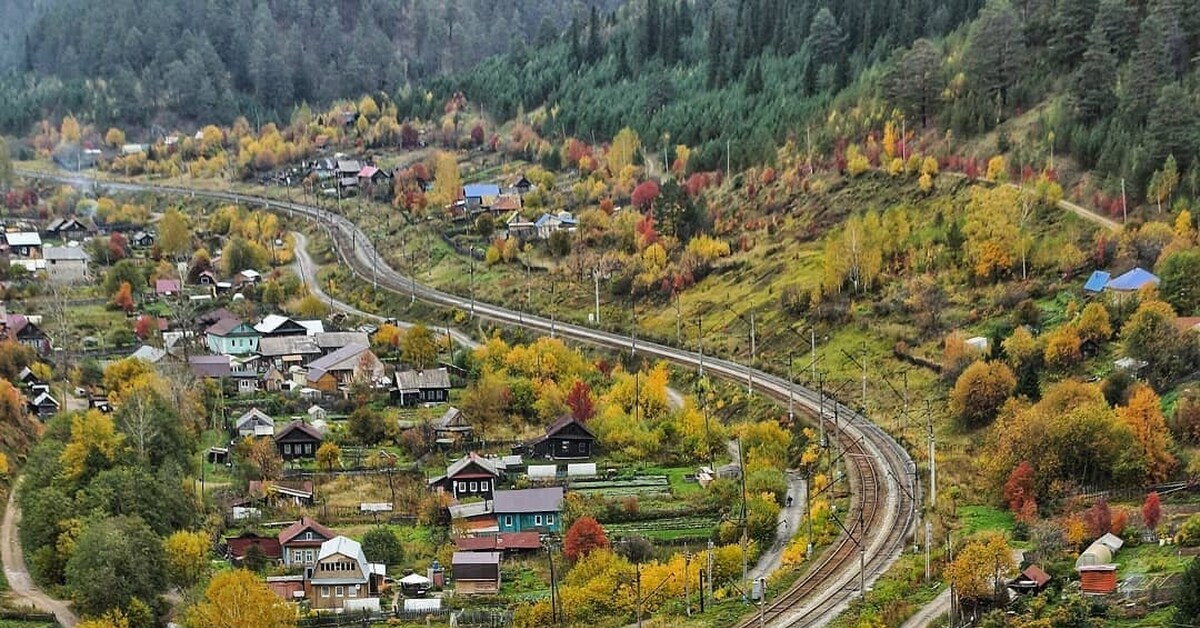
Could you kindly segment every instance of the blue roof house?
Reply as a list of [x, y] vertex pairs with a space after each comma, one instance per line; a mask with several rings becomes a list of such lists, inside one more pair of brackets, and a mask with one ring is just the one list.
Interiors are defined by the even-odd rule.
[[1122, 292], [1135, 292], [1148, 285], [1157, 285], [1161, 282], [1158, 277], [1146, 270], [1136, 266], [1135, 268], [1109, 281], [1107, 285], [1107, 289]]
[[481, 206], [490, 206], [500, 194], [500, 189], [498, 185], [494, 184], [469, 184], [464, 186], [463, 191], [464, 199], [467, 205], [476, 207]]
[[1111, 275], [1107, 272], [1098, 270], [1093, 272], [1085, 284], [1083, 288], [1085, 292], [1094, 293], [1099, 293], [1103, 291], [1109, 282]]

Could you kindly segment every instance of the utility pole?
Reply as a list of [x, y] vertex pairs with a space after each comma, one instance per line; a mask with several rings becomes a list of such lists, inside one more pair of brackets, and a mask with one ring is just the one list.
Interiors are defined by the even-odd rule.
[[1124, 177], [1121, 180], [1122, 208], [1123, 218], [1122, 224], [1125, 224], [1127, 221], [1127, 207], [1126, 200], [1127, 202], [1126, 191], [1126, 181]]
[[752, 308], [750, 315], [750, 337], [751, 353], [750, 368], [747, 369], [747, 391], [748, 395], [753, 395], [753, 369], [755, 364], [756, 352], [755, 314]]
[[676, 344], [682, 347], [682, 331], [681, 308], [680, 292], [676, 291], [675, 293], [676, 319]]
[[470, 265], [470, 316], [473, 320], [475, 312], [475, 300], [474, 285], [475, 265], [474, 248], [472, 247], [470, 251], [470, 256], [471, 260]]
[[813, 160], [813, 155], [811, 133], [811, 126], [807, 126], [806, 129], [807, 156], [808, 168], [810, 177], [814, 173]]
[[739, 466], [739, 473], [742, 502], [742, 534], [741, 545], [742, 567], [742, 594], [743, 604], [747, 599], [748, 557], [747, 553], [748, 547], [748, 504], [746, 492], [745, 467], [745, 459], [742, 440], [740, 435], [737, 439]]
[[702, 592], [702, 603], [706, 595], [711, 600], [713, 594], [712, 575], [714, 564], [714, 550], [715, 546], [713, 541], [709, 539], [708, 545], [705, 584], [706, 590]]
[[814, 382], [817, 379], [816, 374], [816, 367], [817, 361], [815, 335], [815, 327], [810, 327], [811, 355], [811, 377]]
[[593, 272], [595, 307], [595, 323], [598, 328], [601, 322], [600, 311], [599, 279], [599, 269], [594, 267]]
[[863, 355], [862, 353], [862, 410], [865, 415], [867, 411], [867, 346], [865, 340], [862, 344]]
[[550, 587], [552, 610], [552, 620], [554, 625], [558, 624], [556, 585], [555, 570], [554, 566], [552, 546], [547, 542], [546, 548], [550, 571], [551, 587]]
[[794, 357], [793, 353], [789, 352], [787, 368], [788, 378], [788, 411], [789, 425], [794, 421], [794, 390], [792, 372]]
[[932, 537], [933, 531], [932, 526], [932, 522], [927, 520], [925, 524], [925, 576], [925, 582], [928, 583], [931, 578], [931, 559], [930, 550], [932, 543]]
[[932, 413], [929, 401], [926, 401], [926, 408], [928, 431], [929, 478], [930, 488], [930, 492], [929, 501], [931, 509], [936, 507], [937, 496], [936, 487], [936, 473], [935, 440]]
[[689, 572], [690, 562], [693, 556], [690, 551], [685, 551], [683, 557], [685, 562], [683, 579], [684, 583], [684, 590], [685, 612], [688, 617], [691, 617], [690, 596], [690, 579]]
[[698, 349], [699, 363], [698, 372], [701, 379], [704, 376], [703, 349], [702, 314], [697, 316], [698, 334]]

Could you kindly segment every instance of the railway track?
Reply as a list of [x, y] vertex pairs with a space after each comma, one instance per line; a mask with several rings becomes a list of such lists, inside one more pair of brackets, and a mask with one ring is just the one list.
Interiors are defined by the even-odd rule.
[[457, 308], [489, 320], [612, 349], [637, 351], [739, 383], [752, 381], [758, 391], [784, 403], [789, 399], [828, 426], [827, 432], [843, 452], [852, 494], [850, 524], [834, 545], [821, 554], [797, 582], [741, 626], [821, 626], [829, 621], [897, 559], [905, 544], [916, 513], [912, 496], [916, 495], [915, 466], [906, 451], [882, 429], [857, 412], [810, 389], [738, 363], [660, 344], [576, 325], [508, 309], [436, 290], [398, 273], [380, 257], [365, 234], [346, 217], [320, 208], [257, 196], [176, 187], [117, 182], [97, 183], [82, 177], [18, 170], [17, 175], [79, 186], [100, 186], [109, 190], [138, 193], [147, 192], [254, 205], [315, 221], [328, 232], [343, 263], [361, 278], [400, 294], [409, 294], [432, 304]]

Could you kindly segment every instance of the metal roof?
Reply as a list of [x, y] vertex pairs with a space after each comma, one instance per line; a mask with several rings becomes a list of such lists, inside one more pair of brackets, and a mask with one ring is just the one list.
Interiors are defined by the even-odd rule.
[[533, 513], [556, 512], [561, 510], [564, 494], [563, 487], [544, 488], [495, 491], [493, 500], [495, 513]]
[[5, 240], [9, 246], [41, 246], [42, 242], [39, 232], [10, 232], [5, 234]]

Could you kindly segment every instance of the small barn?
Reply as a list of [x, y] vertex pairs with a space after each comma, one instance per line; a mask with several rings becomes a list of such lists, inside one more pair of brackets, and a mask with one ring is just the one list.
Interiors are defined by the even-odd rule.
[[1044, 589], [1051, 579], [1050, 575], [1037, 565], [1031, 565], [1015, 578], [1008, 583], [1007, 587], [1017, 593], [1022, 594], [1036, 593]]
[[322, 443], [323, 437], [317, 430], [301, 421], [294, 421], [283, 428], [274, 438], [280, 455], [285, 461], [304, 458], [315, 459], [316, 452]]
[[455, 593], [459, 595], [488, 594], [498, 593], [501, 582], [500, 562], [502, 554], [498, 552], [462, 552], [456, 551], [452, 558], [452, 571], [455, 581]]
[[1084, 594], [1095, 595], [1105, 595], [1114, 592], [1117, 586], [1117, 566], [1113, 561], [1113, 556], [1123, 545], [1123, 541], [1118, 537], [1109, 533], [1104, 535], [1091, 544], [1080, 556], [1076, 562], [1076, 570], [1080, 573], [1081, 589]]

